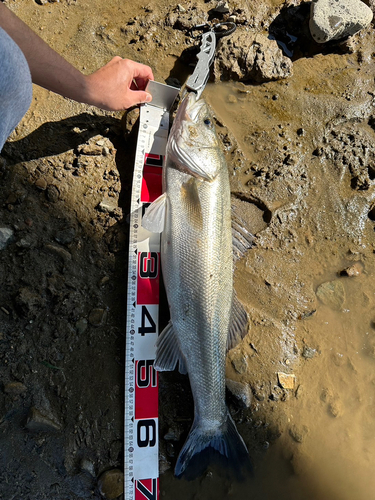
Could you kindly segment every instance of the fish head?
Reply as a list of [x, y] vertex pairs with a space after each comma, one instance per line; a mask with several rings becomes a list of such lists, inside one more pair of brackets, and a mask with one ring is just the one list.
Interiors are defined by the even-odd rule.
[[203, 98], [197, 99], [195, 94], [191, 92], [186, 95], [179, 107], [169, 136], [167, 147], [167, 155], [172, 161], [175, 168], [200, 179], [211, 181], [215, 179], [223, 162], [222, 161], [223, 154], [221, 149], [220, 144], [216, 131], [212, 114], [209, 107]]

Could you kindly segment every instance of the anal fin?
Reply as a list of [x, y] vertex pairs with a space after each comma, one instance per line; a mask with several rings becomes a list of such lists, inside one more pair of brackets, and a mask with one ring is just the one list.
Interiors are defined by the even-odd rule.
[[174, 332], [172, 323], [170, 321], [158, 338], [156, 345], [157, 349], [156, 354], [156, 358], [153, 365], [156, 371], [173, 371], [179, 364], [179, 372], [182, 374], [187, 374], [187, 370], [185, 360], [181, 352]]
[[248, 319], [247, 313], [245, 309], [238, 299], [235, 292], [234, 292], [233, 296], [230, 328], [228, 333], [227, 344], [227, 350], [233, 349], [245, 337], [247, 333]]

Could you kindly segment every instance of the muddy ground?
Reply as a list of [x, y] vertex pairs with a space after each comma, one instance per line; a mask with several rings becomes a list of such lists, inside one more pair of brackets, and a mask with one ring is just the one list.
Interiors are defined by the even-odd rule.
[[[93, 71], [117, 54], [152, 66], [157, 82], [184, 82], [195, 59], [197, 41], [190, 29], [199, 23], [233, 14], [238, 25], [234, 44], [224, 38], [219, 47], [212, 79], [204, 94], [213, 109], [228, 161], [234, 202], [242, 205], [248, 227], [255, 235], [254, 246], [236, 266], [236, 289], [249, 314], [249, 332], [242, 344], [228, 354], [227, 375], [246, 399], [245, 404], [228, 393], [229, 406], [251, 454], [255, 476], [239, 484], [211, 469], [202, 479], [189, 483], [172, 478], [174, 462], [192, 421], [192, 404], [186, 377], [166, 373], [161, 379], [160, 402], [161, 496], [166, 499], [368, 499], [374, 497], [375, 435], [375, 298], [374, 294], [375, 208], [375, 142], [374, 39], [373, 24], [347, 41], [317, 45], [308, 32], [309, 3], [278, 1], [229, 1], [228, 13], [215, 12], [217, 1], [161, 2], [78, 0], [45, 1], [9, 0], [4, 2], [68, 60], [85, 72]], [[110, 499], [121, 493], [104, 481], [103, 472], [123, 468], [123, 393], [125, 314], [129, 206], [136, 131], [121, 113], [108, 113], [61, 98], [36, 87], [31, 107], [0, 155], [0, 227], [11, 229], [12, 237], [0, 251], [0, 499], [101, 499], [100, 487]], [[249, 67], [236, 66], [245, 43], [256, 46], [258, 57]], [[284, 44], [284, 55], [271, 35]]]

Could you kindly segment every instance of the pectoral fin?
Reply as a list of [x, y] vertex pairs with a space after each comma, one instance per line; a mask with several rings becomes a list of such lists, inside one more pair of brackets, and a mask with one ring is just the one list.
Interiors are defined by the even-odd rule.
[[181, 186], [181, 195], [182, 205], [187, 216], [189, 223], [191, 227], [198, 231], [201, 231], [203, 227], [203, 217], [201, 204], [198, 191], [198, 182], [201, 182], [193, 178], [191, 178]]
[[146, 210], [144, 215], [142, 219], [142, 226], [147, 230], [151, 232], [157, 233], [161, 233], [164, 229], [166, 209], [166, 200], [167, 198], [166, 193], [164, 193], [156, 199]]
[[156, 354], [156, 358], [153, 365], [156, 371], [173, 371], [179, 363], [179, 372], [183, 374], [187, 374], [187, 370], [185, 361], [178, 344], [171, 321], [170, 321], [158, 338], [156, 345], [157, 349]]
[[240, 302], [235, 293], [233, 297], [231, 316], [231, 324], [230, 329], [228, 333], [227, 344], [227, 349], [228, 351], [233, 348], [245, 337], [247, 333], [247, 329], [248, 321], [247, 313], [243, 306]]

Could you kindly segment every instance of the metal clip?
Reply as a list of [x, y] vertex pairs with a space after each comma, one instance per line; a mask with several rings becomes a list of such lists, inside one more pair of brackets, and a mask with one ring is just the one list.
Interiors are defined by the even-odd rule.
[[186, 86], [188, 90], [193, 91], [197, 93], [197, 98], [199, 98], [208, 80], [210, 72], [210, 67], [214, 59], [216, 44], [216, 33], [212, 30], [202, 35], [202, 42], [200, 47], [200, 51], [197, 56], [198, 62], [192, 75], [187, 79]]
[[[214, 60], [216, 47], [216, 39], [222, 37], [227, 36], [234, 32], [236, 28], [236, 24], [229, 22], [219, 23], [215, 25], [207, 32], [202, 34], [202, 41], [200, 46], [200, 50], [197, 56], [198, 62], [192, 75], [188, 79], [186, 83], [186, 90], [195, 92], [197, 95], [197, 99], [199, 99], [208, 81], [210, 73], [210, 67]], [[208, 25], [204, 25], [196, 26], [195, 29], [205, 28]]]

